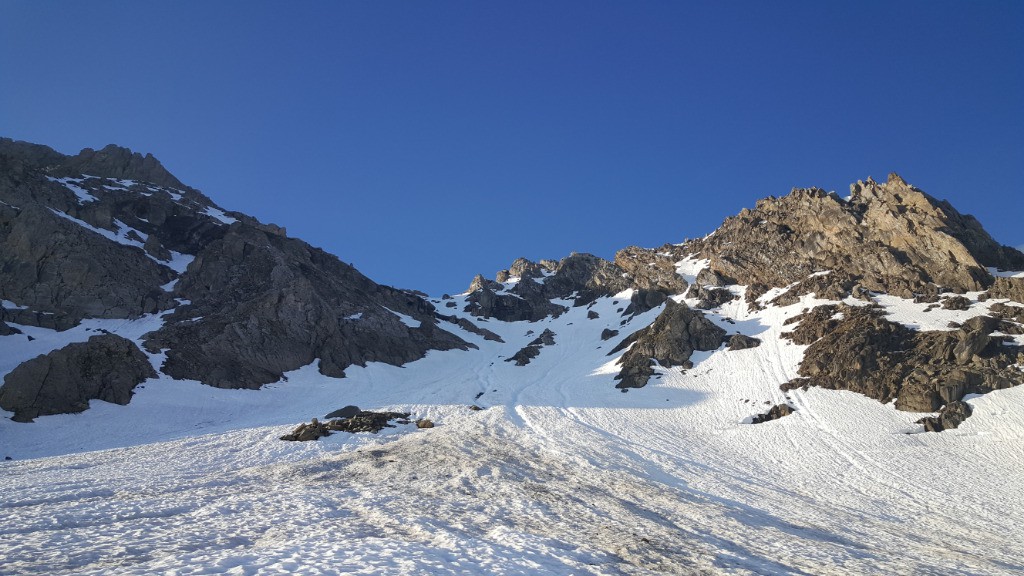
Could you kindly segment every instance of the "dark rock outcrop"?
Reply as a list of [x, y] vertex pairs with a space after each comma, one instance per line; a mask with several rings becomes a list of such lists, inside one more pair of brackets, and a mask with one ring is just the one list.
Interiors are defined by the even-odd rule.
[[942, 407], [937, 416], [933, 417], [926, 417], [917, 421], [917, 423], [924, 425], [925, 430], [931, 432], [940, 432], [944, 430], [957, 428], [961, 424], [972, 414], [972, 410], [969, 404], [961, 401], [954, 401]]
[[0, 204], [0, 297], [28, 307], [31, 311], [55, 314], [67, 318], [69, 326], [86, 317], [113, 318], [129, 318], [168, 309], [173, 303], [172, 296], [159, 288], [175, 277], [175, 272], [149, 258], [142, 249], [113, 242], [68, 219], [59, 216], [50, 209], [37, 204], [27, 204], [18, 211]]
[[[172, 312], [163, 328], [146, 336], [145, 347], [152, 352], [169, 349], [161, 371], [178, 379], [195, 379], [214, 386], [228, 388], [255, 388], [280, 379], [284, 373], [318, 360], [321, 374], [343, 378], [345, 367], [377, 361], [397, 365], [422, 358], [427, 350], [467, 349], [470, 345], [436, 326], [434, 306], [417, 295], [376, 284], [334, 256], [300, 241], [240, 223], [233, 224], [224, 236], [203, 248], [175, 288], [175, 293], [193, 302]], [[417, 327], [408, 326], [398, 314], [404, 315], [419, 323]]]
[[694, 298], [699, 300], [695, 307], [699, 309], [712, 309], [720, 306], [735, 299], [735, 296], [729, 291], [724, 289], [709, 287], [698, 284], [694, 284], [687, 293], [687, 298]]
[[290, 433], [279, 437], [285, 441], [312, 441], [329, 435], [335, 431], [354, 433], [364, 432], [377, 433], [384, 428], [395, 428], [390, 422], [395, 419], [404, 424], [408, 424], [409, 413], [360, 411], [356, 414], [325, 422], [321, 422], [315, 418], [309, 423], [302, 423]]
[[517, 366], [526, 366], [531, 360], [539, 355], [542, 347], [547, 346], [551, 346], [555, 344], [554, 338], [556, 334], [549, 329], [545, 329], [537, 338], [531, 341], [528, 345], [521, 349], [514, 355], [506, 360], [506, 362], [515, 362]]
[[15, 412], [13, 420], [27, 422], [42, 415], [77, 412], [87, 409], [89, 400], [101, 400], [123, 405], [128, 403], [136, 385], [156, 375], [147, 357], [133, 342], [113, 334], [92, 336], [87, 342], [72, 344], [21, 364], [6, 376], [0, 392], [0, 408]]
[[489, 330], [481, 328], [476, 325], [465, 318], [461, 318], [454, 315], [448, 315], [436, 314], [437, 318], [456, 325], [469, 332], [483, 337], [486, 341], [505, 342], [500, 336]]
[[751, 424], [758, 424], [778, 419], [792, 414], [796, 410], [787, 404], [778, 404], [771, 407], [768, 412], [756, 415], [752, 419]]
[[728, 338], [728, 350], [732, 351], [748, 349], [757, 347], [761, 345], [761, 340], [753, 337], [741, 334], [736, 334]]
[[784, 335], [799, 344], [810, 344], [799, 369], [800, 378], [782, 386], [784, 390], [802, 386], [813, 386], [854, 391], [887, 403], [895, 399], [897, 410], [931, 412], [970, 393], [983, 393], [1024, 383], [1024, 374], [1013, 365], [1024, 361], [1024, 351], [1005, 338], [990, 335], [999, 325], [999, 319], [983, 316], [970, 319], [958, 330], [917, 332], [900, 324], [886, 320], [877, 308], [841, 306], [821, 306], [802, 316], [798, 328]]
[[666, 301], [665, 308], [653, 324], [636, 332], [621, 342], [611, 353], [617, 352], [631, 346], [618, 363], [623, 367], [615, 379], [619, 381], [616, 388], [639, 388], [645, 386], [654, 372], [654, 363], [666, 368], [676, 366], [691, 367], [690, 358], [694, 351], [709, 351], [719, 349], [726, 336], [726, 332], [706, 318], [702, 313], [670, 299]]

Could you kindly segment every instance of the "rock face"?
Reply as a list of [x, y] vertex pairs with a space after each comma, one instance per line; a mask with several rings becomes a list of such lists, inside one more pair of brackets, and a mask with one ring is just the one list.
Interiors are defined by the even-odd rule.
[[690, 358], [694, 351], [710, 351], [718, 349], [726, 338], [726, 332], [711, 322], [700, 312], [668, 299], [664, 309], [653, 324], [632, 334], [617, 346], [611, 353], [618, 352], [632, 345], [619, 362], [622, 368], [616, 378], [619, 382], [616, 388], [643, 388], [654, 373], [654, 363], [663, 367], [683, 366], [691, 368]]
[[842, 284], [855, 283], [851, 288], [860, 288], [912, 298], [919, 293], [944, 289], [955, 291], [983, 290], [994, 283], [985, 266], [1013, 270], [1024, 269], [1024, 254], [996, 243], [973, 217], [959, 214], [949, 203], [938, 201], [892, 174], [884, 185], [870, 180], [852, 185], [849, 201], [815, 188], [793, 190], [787, 197], [762, 199], [753, 210], [744, 209], [738, 216], [728, 218], [715, 233], [704, 239], [689, 242], [686, 249], [710, 260], [713, 272], [748, 286], [748, 300], [753, 300], [771, 287], [782, 287], [803, 280], [816, 271], [832, 271], [834, 281], [825, 286], [837, 293], [850, 292]]
[[21, 364], [6, 376], [0, 392], [0, 408], [14, 412], [15, 421], [28, 422], [41, 415], [86, 411], [90, 400], [101, 400], [123, 405], [128, 403], [137, 384], [157, 375], [147, 357], [131, 341], [112, 334], [92, 336], [87, 342], [72, 344]]
[[[213, 386], [229, 388], [254, 388], [279, 380], [284, 373], [318, 360], [321, 374], [343, 378], [345, 367], [376, 361], [398, 365], [421, 358], [427, 350], [467, 349], [469, 344], [436, 326], [435, 308], [420, 296], [376, 284], [335, 257], [297, 240], [236, 222], [221, 238], [204, 247], [176, 287], [174, 293], [192, 302], [171, 314], [163, 328], [148, 335], [145, 345], [150, 352], [169, 349], [162, 371], [175, 378], [200, 380]], [[413, 328], [399, 314], [415, 320]]]
[[[607, 341], [629, 326], [633, 333], [612, 351], [622, 352], [617, 388], [643, 388], [657, 367], [691, 366], [694, 351], [743, 350], [760, 345], [758, 338], [728, 334], [709, 319], [710, 315], [728, 322], [743, 284], [750, 307], [794, 305], [806, 294], [837, 301], [853, 296], [869, 306], [822, 306], [803, 314], [789, 337], [808, 346], [798, 379], [787, 385], [850, 389], [910, 411], [946, 411], [926, 426], [947, 428], [963, 417], [962, 396], [1021, 384], [1024, 354], [1010, 335], [1024, 334], [1024, 278], [993, 277], [986, 268], [1024, 270], [1024, 254], [993, 242], [977, 222], [892, 175], [886, 183], [857, 182], [847, 200], [816, 188], [798, 189], [783, 198], [769, 198], [731, 218], [707, 238], [648, 249], [628, 246], [609, 260], [578, 252], [558, 261], [518, 259], [491, 280], [477, 275], [464, 299], [445, 298], [443, 315], [421, 293], [378, 285], [336, 257], [289, 236], [284, 229], [222, 208], [172, 175], [157, 159], [113, 145], [67, 157], [47, 147], [0, 139], [0, 337], [25, 339], [20, 326], [66, 331], [86, 319], [144, 319], [158, 327], [141, 338], [142, 348], [116, 335], [99, 336], [23, 363], [6, 377], [0, 391], [0, 405], [25, 421], [38, 415], [85, 410], [91, 398], [127, 403], [135, 384], [153, 375], [152, 360], [163, 357], [160, 372], [225, 388], [258, 388], [314, 361], [323, 375], [343, 378], [348, 367], [377, 362], [399, 365], [422, 358], [429, 351], [474, 347], [442, 327], [458, 328], [499, 344], [502, 337], [468, 319], [536, 322], [586, 305], [586, 320], [566, 337]], [[870, 305], [877, 291], [932, 304], [929, 310], [990, 310], [947, 331], [917, 332], [888, 320]], [[507, 360], [523, 367], [556, 342], [554, 332], [546, 330]], [[640, 314], [664, 307], [654, 323], [636, 330]], [[705, 258], [709, 264], [692, 277], [680, 273]], [[315, 435], [337, 424], [314, 423], [302, 434]], [[979, 300], [999, 300], [983, 306], [960, 294], [983, 290]], [[779, 405], [764, 417], [777, 417], [788, 408]], [[695, 308], [675, 302], [684, 293]]]
[[810, 386], [854, 391], [887, 403], [894, 400], [897, 409], [916, 412], [932, 412], [949, 403], [960, 400], [968, 393], [980, 394], [1024, 383], [1024, 374], [1013, 365], [1024, 361], [1024, 351], [1004, 337], [991, 335], [1000, 325], [1000, 319], [984, 316], [972, 318], [958, 330], [917, 332], [902, 325], [886, 320], [876, 308], [839, 305], [818, 307], [799, 318], [799, 327], [787, 334], [796, 344], [810, 344], [799, 369], [800, 378], [784, 385], [783, 389]]

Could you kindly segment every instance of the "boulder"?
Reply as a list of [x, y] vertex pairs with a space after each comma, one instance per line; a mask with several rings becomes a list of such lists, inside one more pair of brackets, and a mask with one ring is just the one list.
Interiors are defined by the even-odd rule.
[[950, 429], [955, 429], [967, 419], [972, 414], [972, 410], [969, 404], [961, 401], [957, 401], [949, 403], [942, 407], [937, 416], [921, 418], [917, 423], [924, 425], [925, 430], [931, 432], [940, 432]]
[[728, 350], [732, 351], [748, 349], [757, 347], [761, 345], [761, 340], [753, 337], [741, 334], [735, 334], [728, 339]]
[[75, 343], [25, 362], [6, 375], [0, 391], [0, 407], [15, 413], [13, 419], [20, 422], [28, 422], [39, 416], [53, 414], [82, 412], [88, 408], [90, 400], [100, 400], [123, 405], [130, 401], [135, 386], [157, 375], [146, 355], [131, 341], [113, 334], [92, 336], [87, 342]]
[[787, 404], [779, 404], [772, 406], [768, 412], [756, 415], [752, 419], [751, 424], [758, 424], [781, 418], [792, 414], [796, 410]]
[[352, 405], [348, 405], [326, 415], [325, 419], [340, 418], [350, 418], [359, 414], [362, 411], [356, 406]]

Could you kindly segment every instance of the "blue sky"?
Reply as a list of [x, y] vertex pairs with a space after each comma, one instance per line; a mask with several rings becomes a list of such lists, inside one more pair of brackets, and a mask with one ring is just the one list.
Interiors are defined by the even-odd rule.
[[158, 156], [172, 172], [222, 205], [286, 226], [291, 234], [327, 249], [378, 281], [435, 293], [462, 291], [476, 272], [492, 275], [516, 257], [559, 258], [575, 250], [609, 257], [626, 245], [655, 246], [705, 234], [756, 199], [812, 184], [845, 193], [850, 182], [896, 170], [912, 183], [978, 217], [998, 241], [1024, 245], [1024, 2], [353, 2], [118, 2], [84, 3], [7, 0], [0, 4], [0, 135], [51, 145], [63, 153], [115, 143]]

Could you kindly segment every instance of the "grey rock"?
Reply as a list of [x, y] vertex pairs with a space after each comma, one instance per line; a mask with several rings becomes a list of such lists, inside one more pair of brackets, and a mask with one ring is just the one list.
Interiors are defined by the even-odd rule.
[[352, 405], [348, 405], [326, 415], [324, 419], [341, 418], [350, 418], [359, 414], [362, 411], [356, 406]]
[[949, 310], [961, 310], [961, 311], [969, 309], [972, 301], [962, 296], [956, 295], [954, 296], [948, 297], [942, 300], [942, 308]]
[[96, 399], [123, 405], [128, 403], [136, 385], [156, 375], [147, 357], [132, 342], [117, 335], [106, 334], [91, 337], [87, 342], [72, 344], [23, 363], [7, 374], [0, 392], [0, 407], [15, 413], [13, 419], [20, 422], [28, 422], [41, 415], [80, 412], [88, 408], [88, 401]]
[[933, 432], [941, 432], [945, 430], [958, 428], [972, 413], [970, 405], [961, 401], [955, 401], [949, 403], [942, 407], [937, 416], [922, 418], [916, 422], [924, 425], [926, 431]]
[[709, 351], [719, 349], [726, 335], [725, 331], [711, 322], [700, 312], [670, 299], [665, 302], [665, 308], [652, 325], [636, 332], [619, 344], [611, 353], [618, 352], [632, 345], [619, 361], [622, 368], [616, 378], [619, 382], [617, 388], [639, 388], [645, 386], [653, 372], [653, 361], [662, 367], [687, 366], [694, 351]]
[[967, 333], [963, 333], [953, 352], [956, 363], [962, 365], [969, 364], [975, 355], [981, 352], [990, 343], [990, 338], [988, 334], [981, 330], [975, 330]]

